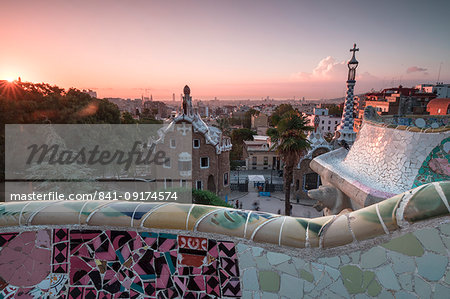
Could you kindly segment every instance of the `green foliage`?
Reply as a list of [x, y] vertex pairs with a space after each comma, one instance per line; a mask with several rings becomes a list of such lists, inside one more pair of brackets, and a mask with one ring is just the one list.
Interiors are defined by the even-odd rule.
[[201, 190], [193, 189], [192, 192], [192, 197], [193, 203], [198, 204], [217, 206], [230, 207], [234, 207], [224, 201], [212, 192], [205, 190]]
[[231, 132], [231, 142], [233, 145], [232, 149], [230, 153], [230, 160], [241, 160], [243, 152], [243, 145], [245, 140], [253, 140], [253, 136], [257, 133], [247, 128], [242, 128], [244, 129], [236, 129]]
[[225, 136], [230, 136], [230, 132], [231, 132], [230, 128], [230, 124], [228, 120], [229, 119], [224, 118], [220, 118], [216, 120], [217, 123], [216, 127], [220, 129]]
[[247, 111], [244, 116], [243, 125], [244, 128], [251, 129], [251, 117], [254, 115], [258, 115], [260, 112], [254, 109], [251, 109]]
[[126, 111], [127, 112], [123, 112], [121, 118], [121, 124], [133, 124], [137, 123], [137, 122], [130, 113]]
[[290, 215], [290, 187], [293, 177], [293, 168], [298, 162], [301, 155], [303, 155], [310, 146], [307, 137], [306, 132], [312, 130], [313, 128], [307, 125], [307, 119], [300, 112], [293, 110], [291, 110], [284, 113], [281, 118], [277, 122], [277, 126], [274, 128], [269, 128], [266, 133], [270, 136], [276, 150], [285, 163], [284, 168], [285, 210], [285, 215]]
[[328, 114], [331, 115], [337, 116], [341, 116], [343, 112], [343, 106], [342, 108], [337, 105], [333, 106], [328, 109]]
[[270, 118], [270, 122], [272, 126], [277, 126], [278, 122], [282, 119], [284, 114], [295, 111], [293, 107], [289, 104], [282, 104], [278, 106], [277, 106]]

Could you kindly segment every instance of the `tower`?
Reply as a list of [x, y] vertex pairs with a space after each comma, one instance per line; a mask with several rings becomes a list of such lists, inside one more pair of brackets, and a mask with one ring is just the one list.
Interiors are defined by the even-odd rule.
[[184, 94], [182, 103], [183, 113], [184, 115], [191, 116], [191, 118], [194, 114], [194, 110], [192, 104], [192, 99], [190, 95], [190, 89], [188, 85], [186, 85], [183, 90]]
[[348, 145], [352, 145], [356, 137], [356, 133], [353, 128], [354, 120], [354, 115], [353, 117], [354, 109], [354, 92], [356, 69], [358, 65], [358, 61], [356, 60], [355, 55], [356, 51], [360, 51], [359, 50], [354, 43], [354, 47], [349, 51], [353, 53], [352, 57], [347, 63], [349, 71], [348, 72], [347, 89], [342, 118], [341, 117], [341, 122], [337, 131], [339, 134], [338, 141], [340, 142], [345, 141]]

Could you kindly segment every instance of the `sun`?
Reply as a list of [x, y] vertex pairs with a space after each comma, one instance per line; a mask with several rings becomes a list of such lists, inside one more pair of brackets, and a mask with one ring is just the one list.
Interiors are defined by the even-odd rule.
[[5, 79], [7, 80], [5, 81], [9, 81], [7, 82], [11, 83], [15, 80], [14, 79], [10, 77]]

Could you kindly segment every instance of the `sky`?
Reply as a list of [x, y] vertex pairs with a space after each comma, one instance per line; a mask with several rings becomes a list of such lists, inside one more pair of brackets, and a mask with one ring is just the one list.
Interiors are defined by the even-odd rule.
[[421, 83], [436, 83], [440, 72], [439, 82], [450, 83], [450, 0], [363, 1], [336, 0], [229, 0], [99, 1], [95, 0], [59, 1], [0, 0], [0, 80], [21, 77], [23, 81], [51, 83], [65, 88], [93, 89], [102, 97], [138, 98], [152, 95], [154, 99], [171, 99], [174, 92], [178, 100], [185, 84], [189, 85], [194, 99], [256, 99], [268, 96], [275, 99], [300, 98], [312, 99], [341, 97], [345, 95], [347, 72], [346, 62], [351, 58], [350, 50], [355, 42], [360, 51], [355, 54], [359, 62], [355, 94], [399, 85], [410, 86]]

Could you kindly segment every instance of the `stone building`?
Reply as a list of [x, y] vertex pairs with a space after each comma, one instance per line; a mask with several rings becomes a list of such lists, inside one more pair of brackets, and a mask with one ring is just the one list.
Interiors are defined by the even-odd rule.
[[251, 129], [257, 132], [258, 135], [265, 135], [269, 126], [269, 116], [263, 113], [259, 113], [259, 114], [251, 116]]
[[[172, 149], [176, 151], [178, 157], [173, 157], [177, 160], [176, 163], [169, 162], [160, 170], [161, 174], [168, 173], [183, 175], [188, 178], [185, 182], [182, 178], [174, 181], [170, 178], [163, 178], [166, 182], [166, 186], [184, 186], [184, 184], [191, 184], [194, 189], [208, 190], [220, 196], [224, 196], [230, 192], [230, 172], [229, 153], [232, 147], [230, 138], [222, 135], [222, 132], [216, 127], [209, 126], [203, 121], [198, 113], [194, 111], [190, 94], [190, 88], [186, 85], [184, 88], [184, 93], [181, 111], [164, 130], [160, 138], [159, 147], [163, 147], [169, 151]], [[177, 140], [181, 139], [184, 130], [190, 130], [192, 125], [192, 140], [181, 144]], [[161, 181], [164, 176], [160, 176]], [[176, 129], [174, 125], [178, 125]]]
[[263, 136], [255, 135], [253, 141], [244, 141], [243, 153], [243, 157], [246, 162], [246, 166], [247, 170], [268, 170], [266, 169], [280, 170], [282, 167], [281, 159], [276, 152], [272, 147], [269, 136]]

